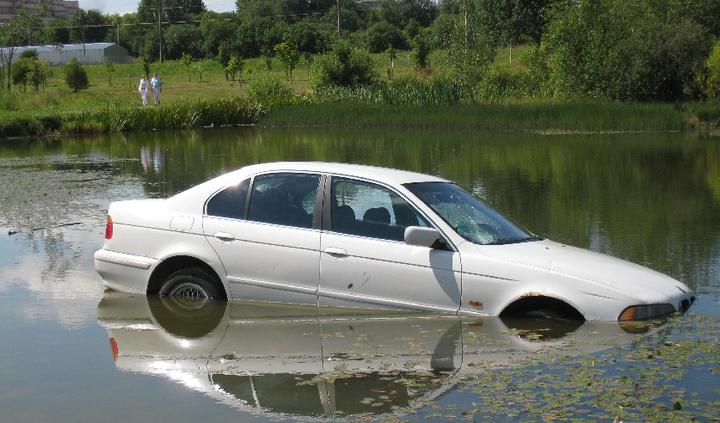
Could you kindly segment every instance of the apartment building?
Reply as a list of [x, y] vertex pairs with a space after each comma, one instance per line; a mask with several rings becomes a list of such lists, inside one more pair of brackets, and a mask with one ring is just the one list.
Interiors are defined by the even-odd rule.
[[58, 0], [0, 0], [0, 23], [6, 22], [14, 17], [22, 9], [33, 9], [38, 7], [42, 3], [47, 4], [50, 10], [47, 19], [51, 20], [58, 17], [71, 16], [79, 7], [78, 1]]

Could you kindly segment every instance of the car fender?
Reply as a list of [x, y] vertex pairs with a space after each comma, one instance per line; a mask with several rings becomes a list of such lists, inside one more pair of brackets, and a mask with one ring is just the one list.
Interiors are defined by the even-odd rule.
[[230, 295], [230, 287], [225, 268], [216, 252], [203, 235], [195, 235], [191, 236], [192, 242], [188, 241], [186, 233], [184, 236], [173, 239], [168, 242], [159, 250], [157, 255], [158, 263], [154, 266], [153, 271], [162, 263], [174, 257], [185, 256], [193, 258], [203, 262], [209, 266], [217, 275], [227, 294]]

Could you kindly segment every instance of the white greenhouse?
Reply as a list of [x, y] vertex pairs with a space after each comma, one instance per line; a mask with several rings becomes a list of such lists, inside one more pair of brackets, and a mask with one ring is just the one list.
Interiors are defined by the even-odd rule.
[[[56, 45], [34, 46], [16, 47], [14, 55], [15, 60], [24, 51], [33, 49], [38, 52], [39, 59], [47, 61], [54, 66], [67, 64], [72, 58], [76, 58], [81, 64], [99, 64], [111, 62], [114, 63], [129, 63], [132, 59], [127, 49], [114, 43], [89, 43], [85, 44], [76, 44]], [[9, 52], [9, 48], [2, 48], [3, 52], [6, 56]]]

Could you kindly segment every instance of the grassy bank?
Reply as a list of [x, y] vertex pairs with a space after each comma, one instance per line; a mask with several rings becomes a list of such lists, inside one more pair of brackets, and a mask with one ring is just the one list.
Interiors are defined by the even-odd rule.
[[[342, 104], [291, 105], [273, 108], [260, 122], [263, 126], [296, 126], [405, 127], [447, 129], [570, 131], [677, 131], [689, 129], [691, 112], [670, 105], [660, 104], [590, 103], [540, 103], [444, 105], [406, 106]], [[720, 108], [715, 109], [716, 114], [720, 116]]]
[[[246, 60], [242, 76], [243, 82], [226, 80], [221, 66], [215, 61], [204, 61], [202, 75], [174, 61], [151, 65], [151, 70], [159, 72], [164, 81], [163, 106], [142, 108], [136, 88], [143, 66], [138, 63], [114, 66], [112, 70], [102, 65], [87, 65], [90, 88], [73, 94], [64, 84], [61, 69], [57, 68], [44, 91], [36, 92], [30, 89], [23, 92], [16, 86], [12, 95], [0, 94], [0, 138], [75, 133], [88, 133], [183, 128], [257, 123], [268, 126], [402, 127], [471, 130], [602, 131], [642, 131], [717, 130], [720, 126], [720, 105], [712, 103], [659, 104], [655, 103], [624, 103], [584, 100], [576, 101], [517, 98], [511, 95], [496, 99], [481, 95], [470, 87], [460, 85], [451, 79], [437, 78], [415, 70], [409, 52], [398, 52], [394, 67], [394, 81], [381, 82], [357, 89], [329, 88], [315, 92], [310, 89], [308, 66], [302, 62], [296, 69], [292, 80], [287, 79], [278, 61], [274, 61], [270, 70], [260, 58]], [[289, 97], [273, 98], [270, 91], [259, 95], [260, 100], [250, 100], [249, 81], [260, 81], [268, 77], [289, 88]], [[374, 54], [375, 73], [382, 76], [390, 65], [388, 54]], [[517, 60], [509, 61], [509, 51], [500, 49], [494, 64], [515, 68], [523, 65]], [[440, 73], [447, 58], [445, 51], [434, 51], [430, 59]], [[516, 48], [514, 54], [520, 54], [524, 48]]]
[[175, 129], [198, 127], [251, 124], [269, 127], [389, 127], [449, 130], [513, 130], [557, 132], [675, 131], [716, 129], [720, 124], [720, 105], [702, 103], [685, 105], [575, 102], [559, 103], [545, 102], [494, 104], [415, 105], [411, 104], [397, 105], [344, 102], [318, 102], [317, 98], [309, 97], [291, 99], [294, 104], [257, 101], [243, 97], [177, 101], [157, 107], [141, 107], [119, 104], [102, 106], [99, 110], [62, 113], [19, 114], [0, 116], [0, 138], [70, 134]]
[[0, 138], [88, 133], [113, 132], [144, 130], [179, 129], [199, 127], [246, 124], [254, 124], [267, 112], [267, 108], [256, 101], [241, 97], [206, 100], [177, 101], [157, 107], [141, 107], [118, 104], [109, 104], [94, 111], [62, 112], [4, 116], [0, 116]]

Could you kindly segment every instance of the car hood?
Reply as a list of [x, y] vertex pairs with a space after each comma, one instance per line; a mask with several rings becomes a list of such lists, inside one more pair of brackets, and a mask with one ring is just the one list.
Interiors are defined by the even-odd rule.
[[[490, 259], [545, 271], [581, 280], [589, 283], [588, 289], [592, 291], [586, 293], [613, 297], [613, 292], [635, 298], [645, 303], [666, 302], [668, 297], [673, 298], [689, 292], [688, 287], [673, 278], [645, 267], [614, 257], [546, 240], [503, 245], [477, 246], [478, 251]], [[462, 265], [465, 269], [465, 260]], [[513, 279], [519, 279], [516, 275]]]

